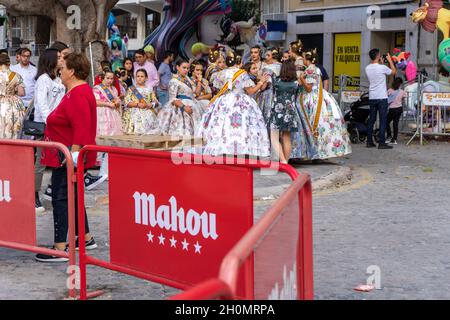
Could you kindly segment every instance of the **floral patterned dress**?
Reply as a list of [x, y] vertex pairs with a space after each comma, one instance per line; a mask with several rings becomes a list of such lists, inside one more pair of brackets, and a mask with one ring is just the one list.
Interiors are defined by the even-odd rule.
[[263, 115], [265, 122], [267, 126], [271, 117], [271, 113], [274, 100], [274, 84], [276, 80], [277, 75], [273, 70], [273, 68], [267, 68], [265, 67], [262, 72], [270, 76], [267, 88], [263, 91], [257, 94], [255, 99], [257, 102]]
[[[314, 134], [314, 138], [317, 154], [311, 159], [327, 159], [336, 157], [340, 157], [352, 153], [350, 142], [343, 115], [337, 102], [327, 91], [322, 89], [322, 83], [320, 69], [311, 64], [306, 71], [306, 79], [307, 83], [312, 85], [312, 91], [308, 93], [303, 87], [299, 96], [299, 104], [300, 110], [309, 121], [309, 126]], [[322, 101], [319, 100], [322, 91]]]
[[212, 102], [210, 106], [203, 116], [199, 136], [203, 137], [205, 144], [203, 150], [203, 154], [215, 156], [226, 154], [227, 155], [249, 155], [253, 156], [266, 157], [270, 156], [270, 144], [267, 131], [263, 116], [255, 100], [246, 94], [244, 89], [255, 86], [247, 73], [242, 74], [232, 83], [233, 76], [240, 70], [237, 68], [230, 68], [220, 72], [217, 76], [214, 86], [219, 88], [221, 84], [228, 84], [228, 91]]
[[[187, 77], [183, 79], [179, 76], [174, 76], [170, 81], [168, 90], [169, 100], [158, 116], [159, 124], [163, 135], [186, 136], [193, 136], [200, 123], [203, 112], [203, 110], [199, 102], [194, 98], [194, 83]], [[193, 113], [189, 114], [171, 103], [176, 100], [180, 100], [184, 106], [191, 106]]]
[[123, 114], [123, 121], [124, 131], [126, 134], [149, 135], [158, 135], [161, 133], [157, 119], [157, 111], [153, 108], [142, 109], [137, 107], [133, 108], [128, 107], [129, 104], [133, 102], [141, 102], [135, 90], [139, 93], [144, 101], [148, 104], [152, 102], [153, 89], [146, 87], [131, 87], [127, 89], [127, 94], [125, 98], [125, 105], [127, 106]]
[[[114, 109], [109, 107], [101, 106], [97, 106], [97, 136], [106, 136], [121, 135], [123, 134], [122, 125], [122, 121], [120, 113], [120, 109]], [[102, 85], [98, 85], [94, 87], [93, 92], [96, 100], [104, 102], [112, 102], [117, 96], [117, 89], [112, 86], [108, 88], [111, 95], [112, 95], [112, 101]]]
[[20, 75], [16, 73], [12, 73], [8, 68], [4, 67], [0, 70], [0, 139], [18, 139], [25, 115], [25, 108], [21, 99], [16, 95], [17, 87], [22, 86], [23, 88], [23, 81]]
[[288, 131], [293, 132], [298, 131], [299, 123], [296, 113], [296, 107], [295, 103], [297, 95], [298, 87], [297, 82], [287, 82], [278, 80], [274, 83], [275, 95], [271, 110], [269, 122], [271, 130], [278, 130], [284, 132]]

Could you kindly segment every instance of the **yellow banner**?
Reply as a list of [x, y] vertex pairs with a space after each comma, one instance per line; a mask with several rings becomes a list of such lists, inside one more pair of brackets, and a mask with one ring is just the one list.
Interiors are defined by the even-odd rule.
[[347, 79], [347, 85], [346, 90], [359, 90], [360, 78], [361, 50], [361, 33], [346, 33], [344, 34], [334, 34], [334, 49], [333, 62], [334, 66], [333, 81], [333, 91], [338, 91], [339, 87], [339, 76], [343, 74], [348, 76]]

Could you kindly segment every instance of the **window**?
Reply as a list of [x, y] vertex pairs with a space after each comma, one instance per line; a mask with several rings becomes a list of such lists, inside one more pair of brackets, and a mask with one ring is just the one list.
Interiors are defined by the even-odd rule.
[[12, 38], [16, 38], [21, 39], [22, 37], [21, 26], [20, 19], [17, 17], [12, 17], [11, 20], [11, 34]]
[[380, 12], [381, 18], [393, 18], [402, 17], [406, 17], [406, 9], [394, 9], [390, 10], [381, 10], [381, 14]]
[[299, 24], [308, 23], [323, 22], [323, 15], [307, 15], [303, 16], [297, 16], [296, 19], [296, 23]]
[[160, 22], [160, 14], [156, 12], [149, 9], [146, 9], [146, 35], [149, 35], [159, 26]]
[[137, 15], [132, 14], [128, 12], [122, 11], [117, 10], [116, 12], [112, 11], [116, 15], [117, 25], [120, 31], [121, 35], [129, 34], [127, 35], [131, 39], [136, 39], [137, 37]]
[[284, 13], [284, 6], [285, 8], [284, 1], [286, 0], [264, 0], [263, 5], [263, 14], [275, 14]]

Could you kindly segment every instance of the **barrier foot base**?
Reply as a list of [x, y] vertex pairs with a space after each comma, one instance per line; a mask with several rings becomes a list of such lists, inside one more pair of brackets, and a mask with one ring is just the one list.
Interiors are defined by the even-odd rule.
[[96, 298], [104, 294], [104, 291], [102, 290], [98, 290], [96, 291], [88, 292], [87, 295], [87, 299], [91, 299]]

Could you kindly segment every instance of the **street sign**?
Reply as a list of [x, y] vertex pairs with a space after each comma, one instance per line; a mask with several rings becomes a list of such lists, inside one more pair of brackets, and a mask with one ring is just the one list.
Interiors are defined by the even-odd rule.
[[345, 103], [353, 103], [359, 100], [362, 94], [362, 92], [360, 91], [342, 91], [341, 101]]
[[445, 106], [450, 107], [450, 93], [423, 93], [423, 97], [422, 101], [424, 105], [429, 106]]

